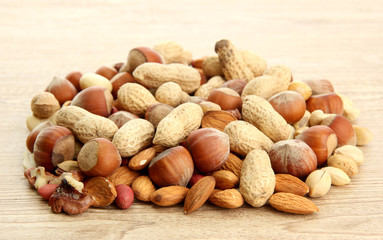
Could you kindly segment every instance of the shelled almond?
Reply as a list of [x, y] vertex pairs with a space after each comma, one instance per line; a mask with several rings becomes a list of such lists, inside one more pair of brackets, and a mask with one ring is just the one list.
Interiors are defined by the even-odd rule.
[[367, 128], [353, 124], [360, 112], [349, 98], [334, 91], [334, 85], [327, 79], [293, 81], [291, 71], [286, 65], [267, 65], [266, 60], [249, 50], [239, 50], [230, 40], [219, 40], [215, 46], [216, 55], [193, 58], [190, 52], [173, 41], [162, 42], [152, 47], [135, 47], [130, 51], [126, 62], [117, 63], [112, 67], [102, 66], [94, 73], [71, 72], [64, 78], [54, 77], [44, 92], [36, 95], [31, 100], [32, 115], [27, 118], [27, 127], [31, 131], [26, 140], [27, 150], [24, 161], [25, 177], [44, 199], [48, 200], [53, 212], [65, 212], [69, 214], [78, 214], [90, 207], [106, 207], [114, 202], [120, 209], [128, 209], [133, 204], [133, 200], [151, 202], [159, 206], [172, 206], [184, 202], [184, 213], [188, 214], [200, 208], [207, 201], [221, 208], [239, 208], [246, 202], [251, 206], [258, 207], [268, 204], [280, 211], [298, 214], [308, 214], [320, 211], [315, 204], [304, 195], [314, 198], [324, 196], [333, 185], [340, 186], [348, 184], [365, 161], [364, 154], [357, 146], [369, 144], [373, 133]]

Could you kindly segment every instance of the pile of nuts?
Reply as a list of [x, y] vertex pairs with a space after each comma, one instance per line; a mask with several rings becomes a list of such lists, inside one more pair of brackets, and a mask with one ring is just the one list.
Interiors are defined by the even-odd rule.
[[171, 206], [184, 202], [184, 214], [195, 211], [207, 201], [222, 208], [239, 208], [246, 202], [254, 207], [260, 207], [268, 203], [277, 210], [298, 214], [307, 214], [320, 211], [310, 198], [325, 196], [332, 185], [340, 186], [350, 183], [350, 177], [358, 173], [358, 166], [364, 162], [363, 152], [357, 147], [368, 143], [372, 137], [372, 132], [363, 126], [353, 125], [359, 114], [350, 99], [335, 92], [332, 83], [325, 79], [301, 81], [293, 81], [290, 69], [282, 65], [267, 66], [267, 62], [261, 57], [248, 50], [238, 50], [229, 40], [219, 40], [215, 46], [216, 55], [193, 60], [191, 53], [173, 41], [161, 42], [152, 48], [138, 47], [130, 51], [126, 63], [118, 63], [111, 67], [103, 66], [94, 73], [71, 72], [64, 78], [55, 77], [43, 93], [37, 94], [31, 101], [32, 115], [27, 118], [27, 126], [30, 131], [26, 141], [27, 149], [24, 159], [25, 176], [28, 181], [49, 204], [53, 212], [81, 213], [90, 207], [106, 207], [114, 202], [122, 209], [128, 209], [135, 199], [161, 206]]

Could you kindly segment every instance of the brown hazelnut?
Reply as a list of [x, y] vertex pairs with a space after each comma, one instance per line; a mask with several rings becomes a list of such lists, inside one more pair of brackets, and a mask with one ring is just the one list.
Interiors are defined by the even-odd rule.
[[109, 67], [105, 66], [101, 66], [95, 73], [100, 75], [110, 80], [118, 73], [114, 68]]
[[168, 115], [168, 114], [175, 108], [167, 104], [161, 103], [158, 103], [150, 105], [145, 114], [145, 119], [152, 123], [156, 129], [160, 121]]
[[235, 90], [228, 88], [219, 88], [211, 91], [209, 95], [208, 100], [217, 104], [220, 105], [221, 109], [224, 110], [241, 109], [242, 107], [242, 100], [240, 96]]
[[329, 80], [325, 79], [318, 79], [316, 80], [305, 80], [305, 82], [312, 90], [312, 95], [324, 94], [334, 92], [334, 88], [332, 84]]
[[188, 150], [182, 146], [178, 146], [166, 150], [155, 157], [151, 162], [149, 166], [149, 175], [152, 181], [156, 184], [161, 187], [167, 186], [174, 185], [186, 186], [193, 174], [194, 166], [192, 158]]
[[297, 136], [295, 138], [303, 141], [310, 146], [315, 153], [317, 157], [317, 165], [320, 166], [324, 164], [335, 149], [337, 145], [337, 137], [334, 131], [330, 128], [326, 126], [322, 126], [318, 125], [319, 126], [314, 126], [307, 129]]
[[214, 128], [203, 128], [194, 131], [189, 135], [186, 141], [187, 146], [192, 156], [196, 169], [203, 173], [209, 173], [214, 171], [220, 168], [224, 164], [228, 157], [230, 152], [230, 147], [229, 138], [227, 134]]
[[305, 114], [306, 108], [306, 104], [304, 99], [302, 95], [296, 92], [292, 91], [284, 91], [275, 95], [268, 99], [269, 102], [276, 111], [285, 119], [287, 123], [291, 124], [296, 122], [300, 120], [303, 116]]
[[84, 174], [88, 176], [108, 176], [114, 172], [121, 164], [121, 157], [117, 149], [114, 144], [110, 141], [104, 138], [96, 138], [91, 140], [84, 144], [79, 153], [77, 159], [79, 167]]
[[112, 109], [113, 97], [111, 93], [103, 87], [97, 86], [93, 86], [85, 89], [78, 93], [73, 99], [70, 104], [72, 106], [77, 106], [82, 108], [94, 114], [99, 115], [107, 118], [110, 114]]
[[136, 83], [136, 82], [133, 76], [128, 72], [122, 72], [117, 74], [109, 81], [111, 81], [113, 89], [112, 92], [114, 99], [117, 99], [117, 93], [121, 86], [125, 84], [126, 83]]
[[72, 100], [75, 96], [77, 94], [77, 90], [73, 84], [69, 81], [66, 79], [59, 78], [55, 76], [48, 86], [45, 91], [53, 94], [59, 102], [60, 104], [61, 105], [67, 101]]
[[36, 126], [28, 135], [26, 141], [26, 145], [28, 150], [32, 153], [33, 153], [34, 144], [39, 133], [44, 129], [48, 127], [53, 126], [53, 124], [49, 121], [45, 121]]
[[139, 118], [138, 116], [132, 113], [125, 111], [121, 110], [114, 113], [108, 117], [111, 120], [120, 128], [127, 122], [133, 119], [135, 119]]
[[75, 71], [70, 73], [65, 77], [65, 78], [72, 83], [77, 90], [77, 91], [81, 91], [81, 90], [79, 82], [81, 77], [82, 77], [82, 73], [77, 71]]
[[293, 139], [291, 140], [286, 140], [280, 141], [274, 144], [270, 150], [269, 155], [272, 167], [275, 173], [288, 173], [292, 175], [300, 178], [304, 178], [317, 168], [317, 160], [316, 156], [314, 152], [305, 142], [298, 140]]
[[73, 159], [75, 152], [75, 140], [73, 135], [70, 130], [64, 127], [58, 126], [50, 126], [40, 131], [40, 132], [37, 136], [34, 146], [34, 158], [37, 166], [43, 166], [46, 170], [50, 172], [56, 168], [58, 164], [64, 161]]
[[140, 65], [147, 62], [164, 63], [164, 60], [162, 56], [156, 51], [150, 48], [146, 47], [138, 47], [131, 50], [128, 55], [127, 66], [128, 64], [128, 72], [133, 73], [134, 70]]
[[315, 95], [311, 96], [307, 101], [306, 103], [306, 107], [309, 112], [312, 112], [316, 110], [321, 110], [325, 113], [329, 113], [342, 114], [343, 112], [343, 103], [341, 99], [337, 94], [333, 93], [326, 93], [328, 94]]
[[48, 92], [44, 92], [34, 96], [31, 101], [31, 109], [34, 115], [39, 118], [48, 118], [54, 114], [54, 113], [60, 109], [60, 105], [59, 103], [53, 94]]
[[241, 95], [243, 90], [247, 83], [247, 81], [240, 79], [233, 79], [224, 83], [221, 87], [224, 87], [229, 88], [234, 90], [240, 95]]
[[335, 133], [337, 137], [338, 141], [338, 147], [345, 145], [354, 145], [355, 147], [357, 140], [356, 135], [354, 129], [352, 125], [349, 121], [348, 119], [341, 115], [337, 114], [338, 115], [329, 116], [324, 119], [321, 124], [330, 127]]

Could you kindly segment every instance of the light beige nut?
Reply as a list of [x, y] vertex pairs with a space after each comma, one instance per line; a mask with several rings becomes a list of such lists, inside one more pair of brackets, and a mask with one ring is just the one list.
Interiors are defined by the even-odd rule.
[[74, 134], [81, 142], [85, 143], [89, 141], [94, 138], [105, 138], [111, 141], [114, 135], [118, 129], [117, 125], [112, 121], [110, 119], [89, 113], [89, 114], [81, 119], [75, 123], [73, 130]]
[[249, 95], [256, 95], [261, 97], [267, 99], [276, 94], [287, 90], [290, 82], [288, 81], [283, 82], [284, 78], [277, 78], [276, 76], [268, 75], [264, 75], [255, 78], [248, 82], [248, 83], [243, 89], [241, 97], [244, 98]]
[[230, 150], [243, 156], [245, 156], [251, 151], [255, 149], [261, 149], [267, 151], [269, 151], [273, 144], [272, 140], [250, 123], [240, 120], [236, 120], [238, 121], [233, 121], [228, 124], [224, 129], [224, 133], [228, 134], [230, 142]]
[[188, 51], [183, 49], [179, 44], [173, 41], [162, 41], [164, 42], [157, 43], [154, 47], [153, 49], [158, 52], [164, 57], [166, 64], [175, 63], [179, 63], [189, 65], [192, 61], [192, 56], [191, 52]]
[[31, 109], [34, 115], [39, 118], [48, 118], [54, 114], [54, 113], [60, 109], [60, 105], [58, 101], [52, 93], [47, 92], [43, 92], [34, 96], [31, 101]]
[[181, 104], [183, 100], [183, 92], [181, 88], [177, 83], [171, 82], [167, 82], [165, 83], [164, 83], [157, 89], [155, 93], [155, 97], [158, 102], [164, 103], [169, 105], [175, 107]]
[[328, 117], [337, 115], [335, 114], [327, 114], [325, 113], [321, 110], [316, 110], [311, 113], [309, 121], [309, 125], [312, 126], [321, 125], [322, 121]]
[[148, 202], [150, 201], [150, 197], [156, 190], [156, 189], [150, 178], [147, 176], [138, 176], [133, 182], [131, 186], [131, 187], [134, 192], [135, 197], [139, 200], [143, 201]]
[[[283, 83], [289, 85], [292, 79], [292, 75], [291, 71], [287, 66], [283, 65], [273, 65], [266, 69], [266, 71], [262, 74], [268, 76], [266, 75], [277, 77], [275, 78], [279, 79], [280, 83]], [[288, 86], [287, 87], [288, 89]]]
[[218, 56], [220, 62], [221, 68], [226, 80], [239, 79], [246, 80], [244, 81], [249, 81], [254, 78], [254, 73], [250, 70], [245, 62], [243, 57], [240, 51], [236, 49], [234, 45], [228, 40], [219, 40], [215, 45], [215, 50]]
[[307, 100], [311, 97], [312, 93], [312, 90], [310, 86], [303, 82], [299, 81], [294, 81], [289, 84], [289, 86], [288, 90], [294, 91], [299, 93], [303, 96], [305, 100]]
[[225, 80], [220, 76], [215, 76], [208, 80], [208, 82], [200, 86], [195, 93], [194, 96], [198, 96], [207, 98], [212, 90], [219, 88], [219, 87], [225, 83]]
[[347, 118], [350, 122], [352, 122], [356, 121], [360, 113], [360, 110], [354, 106], [354, 105], [351, 99], [341, 94], [337, 93], [337, 94], [341, 99], [343, 103], [343, 107], [344, 111], [343, 112], [343, 116]]
[[309, 187], [309, 196], [314, 198], [321, 197], [327, 194], [331, 186], [331, 178], [330, 174], [326, 171], [322, 170], [316, 170], [312, 172], [311, 172], [308, 177], [307, 177], [305, 182]]
[[31, 168], [33, 168], [37, 166], [34, 160], [34, 156], [32, 152], [31, 154], [28, 150], [25, 150], [23, 158], [23, 164], [22, 162], [24, 170]]
[[255, 78], [256, 77], [260, 76], [263, 74], [267, 67], [267, 63], [265, 59], [260, 56], [249, 50], [242, 50], [240, 51], [247, 66], [252, 72]]
[[287, 124], [286, 120], [277, 112], [276, 112], [272, 106], [268, 101], [261, 97], [254, 95], [245, 97], [242, 107], [242, 116], [244, 120], [254, 125], [272, 140], [275, 142], [292, 138], [294, 133], [294, 129], [291, 125]]
[[219, 76], [223, 76], [223, 74], [219, 60], [218, 56], [209, 56], [205, 58], [202, 64], [202, 69], [205, 76], [209, 78], [210, 77]]
[[349, 157], [353, 160], [354, 160], [357, 165], [361, 165], [364, 163], [365, 159], [364, 154], [358, 147], [351, 145], [345, 145], [336, 149], [335, 148], [334, 154], [340, 154], [345, 155]]
[[225, 208], [237, 208], [242, 206], [244, 202], [244, 200], [240, 192], [236, 189], [228, 189], [224, 190], [216, 190], [211, 194], [208, 201], [217, 206]]
[[154, 126], [148, 121], [144, 119], [133, 119], [124, 124], [115, 134], [113, 138], [112, 142], [116, 147], [122, 157], [129, 157], [134, 155], [151, 144], [154, 134]]
[[338, 168], [342, 170], [350, 177], [358, 173], [358, 166], [353, 159], [345, 155], [341, 154], [336, 154], [329, 157], [329, 159], [327, 161], [328, 166], [334, 167]]
[[354, 130], [356, 134], [357, 141], [357, 145], [360, 146], [366, 145], [367, 144], [371, 141], [373, 137], [373, 133], [368, 128], [356, 125], [353, 125]]
[[259, 207], [263, 206], [274, 192], [275, 184], [275, 176], [273, 170], [271, 166], [270, 159], [266, 151], [260, 150], [252, 150], [246, 157], [244, 161], [242, 166], [241, 173], [239, 189], [245, 200], [248, 203], [254, 207]]
[[296, 129], [294, 133], [294, 138], [295, 138], [309, 128], [310, 127], [302, 127], [297, 129]]
[[306, 110], [305, 113], [301, 119], [293, 124], [293, 126], [296, 130], [299, 129], [303, 128], [304, 127], [308, 127], [310, 118], [311, 117], [311, 113], [310, 112]]
[[195, 91], [200, 86], [201, 76], [198, 70], [183, 64], [176, 64], [178, 63], [170, 64], [148, 63], [144, 63], [136, 68], [133, 74], [134, 77], [137, 82], [149, 88], [158, 88], [162, 84], [166, 82], [173, 82], [179, 84], [183, 91], [190, 94]]
[[86, 73], [84, 74], [83, 74], [79, 81], [80, 87], [83, 91], [86, 88], [93, 86], [99, 86], [103, 87], [109, 91], [112, 92], [113, 86], [112, 88], [112, 83], [106, 78], [105, 77], [95, 73]]
[[91, 115], [88, 111], [82, 108], [75, 106], [68, 106], [61, 108], [56, 114], [56, 118], [55, 118], [57, 125], [65, 127], [69, 129], [73, 132], [74, 127], [77, 122], [81, 119], [87, 116]]
[[135, 83], [127, 83], [120, 87], [118, 94], [118, 101], [120, 106], [125, 110], [134, 114], [140, 115], [144, 114], [150, 105], [157, 103], [157, 101], [155, 98], [146, 88], [139, 84]]
[[203, 114], [201, 107], [194, 103], [185, 103], [180, 105], [172, 111], [165, 117], [159, 122], [153, 141], [154, 144], [158, 144], [169, 147], [175, 146], [186, 139], [189, 134], [200, 127]]
[[41, 123], [49, 121], [53, 123], [54, 124], [56, 124], [56, 120], [57, 111], [56, 113], [51, 116], [52, 117], [46, 118], [39, 118], [34, 115], [31, 115], [26, 118], [26, 124], [29, 131], [31, 131], [37, 126]]
[[204, 114], [209, 111], [220, 111], [221, 109], [221, 108], [218, 104], [208, 101], [201, 101], [201, 102], [197, 104], [202, 108]]
[[350, 183], [351, 180], [350, 179], [348, 175], [342, 170], [338, 168], [334, 167], [323, 167], [322, 170], [329, 173], [331, 177], [331, 184], [337, 186], [342, 186]]

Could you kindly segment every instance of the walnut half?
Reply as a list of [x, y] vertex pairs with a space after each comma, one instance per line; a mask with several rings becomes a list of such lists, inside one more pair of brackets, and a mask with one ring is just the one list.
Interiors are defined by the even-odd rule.
[[61, 212], [65, 212], [71, 215], [83, 213], [87, 209], [93, 204], [93, 200], [91, 196], [85, 192], [86, 190], [82, 193], [75, 189], [73, 181], [77, 182], [75, 179], [71, 178], [64, 177], [61, 182], [59, 186], [50, 198], [49, 201], [49, 206], [51, 206], [53, 212], [57, 213]]

